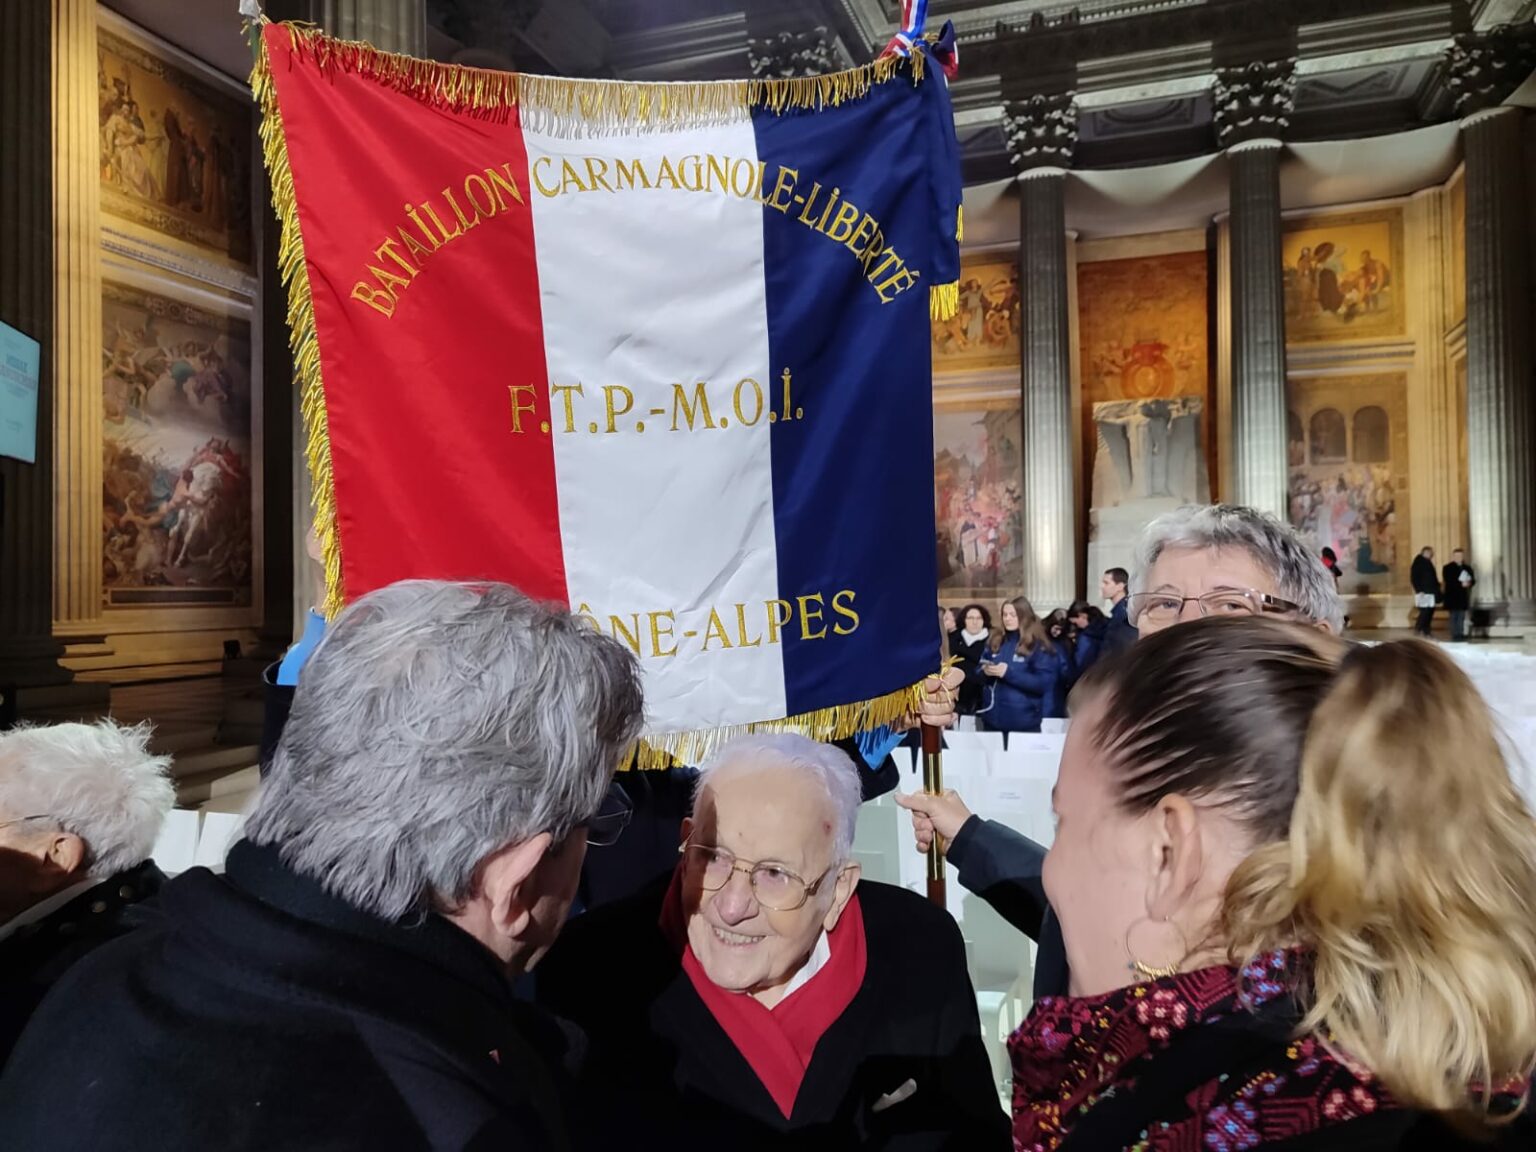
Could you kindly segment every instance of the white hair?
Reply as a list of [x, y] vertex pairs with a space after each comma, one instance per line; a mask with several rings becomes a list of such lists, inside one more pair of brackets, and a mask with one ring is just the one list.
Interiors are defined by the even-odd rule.
[[1274, 516], [1242, 505], [1188, 505], [1153, 519], [1144, 530], [1137, 545], [1131, 583], [1131, 592], [1146, 592], [1151, 568], [1166, 548], [1227, 550], [1232, 548], [1246, 553], [1274, 579], [1277, 595], [1296, 604], [1306, 619], [1326, 624], [1336, 636], [1344, 630], [1344, 610], [1333, 576], [1302, 540], [1297, 531]]
[[840, 749], [794, 733], [765, 733], [742, 736], [729, 742], [700, 769], [695, 790], [695, 802], [712, 781], [725, 773], [736, 772], [786, 770], [804, 773], [814, 778], [824, 789], [834, 811], [832, 867], [845, 863], [850, 859], [862, 793], [858, 770], [848, 756]]
[[480, 864], [493, 853], [548, 831], [559, 842], [598, 813], [620, 758], [632, 744], [644, 720], [638, 664], [624, 645], [597, 632], [558, 606], [537, 603], [508, 585], [403, 580], [362, 596], [340, 614], [302, 670], [292, 709], [260, 797], [243, 830], [251, 843], [276, 846], [284, 863], [351, 905], [387, 920], [461, 906], [475, 891]]
[[94, 724], [74, 723], [22, 727], [0, 734], [0, 820], [48, 817], [35, 823], [38, 828], [53, 827], [80, 837], [87, 847], [90, 878], [104, 879], [143, 863], [150, 856], [164, 820], [176, 797], [169, 775], [170, 757], [153, 755], [146, 748], [151, 729], [147, 724], [124, 726], [104, 718]]

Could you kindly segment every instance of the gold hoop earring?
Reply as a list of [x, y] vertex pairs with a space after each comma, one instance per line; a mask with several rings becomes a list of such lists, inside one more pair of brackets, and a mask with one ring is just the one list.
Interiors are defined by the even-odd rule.
[[[1189, 956], [1189, 947], [1187, 938], [1178, 925], [1168, 918], [1153, 921], [1151, 917], [1144, 917], [1130, 924], [1126, 931], [1124, 945], [1128, 961], [1127, 969], [1146, 980], [1166, 979], [1178, 974], [1183, 960]], [[1132, 947], [1131, 936], [1134, 930], [1143, 923], [1162, 925], [1170, 928], [1178, 935], [1180, 952], [1176, 961], [1166, 965], [1155, 965], [1146, 963], [1138, 957]]]

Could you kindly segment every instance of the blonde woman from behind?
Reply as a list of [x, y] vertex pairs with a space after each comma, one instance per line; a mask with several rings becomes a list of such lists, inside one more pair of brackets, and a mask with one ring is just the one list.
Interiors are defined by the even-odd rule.
[[1206, 619], [1145, 638], [1121, 659], [1091, 669], [1073, 696], [1074, 719], [1053, 799], [1060, 827], [1043, 869], [1046, 894], [1059, 913], [1071, 970], [1069, 995], [1043, 998], [1013, 1037], [1015, 1147], [1032, 1150], [1284, 1149], [1295, 1152], [1536, 1146], [1522, 1111], [1536, 1052], [1536, 823], [1514, 788], [1487, 709], [1466, 677], [1432, 645], [1419, 642], [1351, 649], [1319, 630], [1276, 621]]

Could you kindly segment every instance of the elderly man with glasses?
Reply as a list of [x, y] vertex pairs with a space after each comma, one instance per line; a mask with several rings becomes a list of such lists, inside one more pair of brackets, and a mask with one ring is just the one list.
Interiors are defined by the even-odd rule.
[[[1270, 515], [1235, 505], [1201, 505], [1182, 508], [1151, 521], [1138, 543], [1127, 616], [1140, 637], [1205, 616], [1235, 618], [1270, 616], [1338, 634], [1343, 630], [1344, 610], [1332, 575], [1292, 528]], [[1066, 994], [1069, 974], [1060, 929], [1045, 897], [1040, 873], [1047, 849], [1002, 824], [973, 815], [958, 794], [952, 791], [937, 797], [920, 793], [898, 797], [898, 803], [912, 811], [917, 845], [924, 851], [939, 834], [964, 886], [990, 903], [1005, 919], [1038, 943], [1033, 983], [1036, 997]]]
[[566, 919], [589, 837], [613, 834], [623, 809], [610, 803], [613, 772], [641, 728], [643, 709], [637, 664], [628, 650], [558, 608], [537, 604], [508, 586], [409, 581], [364, 595], [339, 615], [307, 664], [267, 779], [221, 876], [197, 868], [165, 884], [160, 919], [78, 963], [37, 1011], [0, 1082], [0, 1129], [6, 1149], [274, 1152], [320, 1149], [556, 1149], [568, 1147], [573, 1041], [559, 1022], [513, 996], [513, 980], [543, 957]]
[[144, 917], [143, 903], [155, 895], [165, 878], [149, 858], [175, 793], [167, 774], [170, 758], [148, 752], [148, 726], [126, 727], [106, 719], [94, 724], [70, 723], [24, 728], [0, 734], [0, 1066], [44, 994], [72, 965], [101, 944], [130, 930]]
[[668, 1148], [1007, 1149], [1011, 1143], [984, 1048], [961, 935], [953, 919], [912, 892], [862, 880], [851, 847], [860, 798], [858, 771], [842, 751], [798, 735], [745, 736], [726, 746], [701, 772], [693, 815], [684, 825], [678, 865], [670, 880], [573, 921], [539, 977], [539, 996], [557, 1012], [580, 1023], [591, 1037], [589, 1139], [593, 1147]]

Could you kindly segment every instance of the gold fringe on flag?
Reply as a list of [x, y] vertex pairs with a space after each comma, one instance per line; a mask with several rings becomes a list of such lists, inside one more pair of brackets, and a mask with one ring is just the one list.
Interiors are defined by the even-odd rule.
[[337, 528], [330, 441], [310, 284], [282, 122], [264, 43], [249, 78], [253, 94], [262, 112], [260, 134], [273, 202], [280, 224], [278, 261], [281, 278], [288, 290], [289, 302], [287, 317], [292, 352], [300, 384], [300, 407], [305, 439], [305, 454], [312, 482], [312, 502], [315, 526], [321, 545], [326, 588], [325, 602], [319, 608], [328, 619], [343, 607], [340, 544]]
[[930, 286], [930, 315], [932, 320], [943, 321], [952, 318], [958, 310], [959, 295], [959, 282], [958, 280], [943, 284]]
[[955, 238], [957, 243], [963, 242], [963, 205], [957, 207], [956, 218], [956, 227]]
[[686, 82], [637, 82], [562, 78], [455, 66], [381, 51], [366, 43], [334, 39], [313, 26], [284, 22], [294, 53], [322, 70], [359, 74], [435, 107], [504, 121], [515, 108], [556, 119], [567, 126], [600, 132], [642, 128], [666, 129], [716, 123], [758, 108], [778, 112], [831, 108], [866, 96], [873, 87], [906, 75], [915, 84], [924, 79], [926, 55], [916, 51], [910, 57], [884, 56], [864, 65], [818, 77]]
[[621, 764], [621, 769], [660, 770], [676, 765], [698, 766], [705, 762], [729, 741], [744, 734], [766, 732], [794, 732], [819, 741], [842, 740], [863, 732], [898, 723], [908, 717], [915, 719], [923, 696], [922, 683], [867, 701], [847, 704], [782, 719], [703, 731], [660, 734], [642, 739]]

